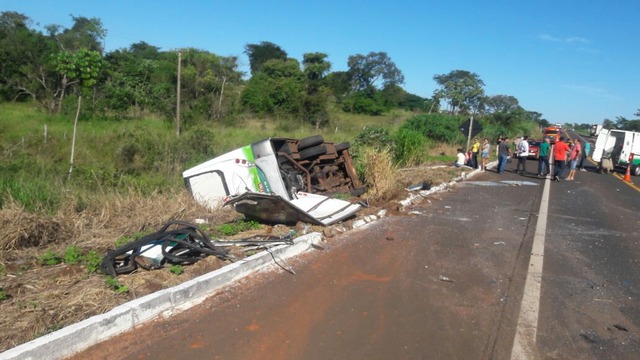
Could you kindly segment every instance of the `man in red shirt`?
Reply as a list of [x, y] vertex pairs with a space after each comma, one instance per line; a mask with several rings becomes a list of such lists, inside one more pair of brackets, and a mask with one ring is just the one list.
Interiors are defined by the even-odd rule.
[[565, 165], [567, 154], [570, 150], [568, 144], [564, 141], [565, 139], [562, 135], [554, 145], [553, 153], [554, 159], [554, 165], [555, 165], [553, 181], [559, 182], [560, 180], [559, 176], [561, 175], [565, 167]]

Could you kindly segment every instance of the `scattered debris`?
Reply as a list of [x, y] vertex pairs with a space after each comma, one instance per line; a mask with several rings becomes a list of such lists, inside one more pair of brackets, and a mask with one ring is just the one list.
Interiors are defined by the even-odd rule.
[[441, 274], [438, 278], [439, 281], [448, 282], [455, 282], [455, 281], [449, 278], [442, 275]]
[[582, 332], [578, 335], [581, 337], [589, 343], [593, 344], [597, 343], [597, 340], [595, 339], [593, 334], [591, 334]]
[[100, 268], [105, 274], [113, 276], [132, 272], [139, 267], [148, 270], [163, 268], [164, 264], [181, 265], [192, 264], [208, 256], [212, 255], [224, 260], [234, 261], [235, 259], [224, 246], [252, 246], [251, 250], [263, 248], [268, 249], [268, 245], [292, 244], [295, 231], [281, 237], [256, 237], [240, 240], [211, 240], [207, 234], [195, 225], [186, 222], [173, 220], [168, 222], [158, 231], [122, 246], [108, 253], [101, 261]]
[[426, 190], [430, 190], [433, 182], [430, 180], [426, 180], [422, 182], [417, 184], [412, 185], [407, 188], [408, 191], [415, 191]]
[[618, 324], [614, 324], [613, 327], [620, 331], [628, 332], [628, 329], [627, 328], [623, 326]]
[[495, 245], [503, 245], [507, 244], [503, 241], [498, 241], [493, 243]]

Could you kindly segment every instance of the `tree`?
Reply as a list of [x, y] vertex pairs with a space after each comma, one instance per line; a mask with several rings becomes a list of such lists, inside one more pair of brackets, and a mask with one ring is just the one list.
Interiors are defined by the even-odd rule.
[[73, 133], [71, 151], [70, 165], [67, 177], [71, 177], [73, 169], [77, 128], [78, 120], [82, 103], [82, 96], [85, 89], [93, 87], [96, 83], [102, 68], [102, 56], [96, 51], [82, 49], [74, 53], [64, 52], [60, 53], [56, 61], [57, 65], [57, 70], [62, 74], [64, 79], [70, 79], [71, 83], [77, 82], [80, 85], [79, 90], [76, 114], [74, 121]]
[[284, 114], [295, 115], [300, 114], [303, 102], [303, 97], [305, 93], [305, 77], [297, 60], [293, 59], [281, 60], [273, 59], [264, 63], [262, 71], [252, 76], [246, 86], [242, 95], [242, 103], [251, 110], [260, 114]]
[[490, 113], [494, 113], [499, 112], [507, 113], [511, 112], [515, 110], [519, 107], [519, 103], [518, 99], [512, 96], [504, 95], [496, 95], [492, 96], [488, 96], [484, 99], [484, 103], [486, 112]]
[[447, 100], [450, 110], [453, 114], [462, 113], [477, 113], [483, 104], [484, 94], [483, 87], [484, 83], [477, 74], [462, 70], [454, 70], [447, 74], [435, 75], [433, 78], [440, 87], [435, 91], [434, 96], [438, 98]]
[[608, 129], [614, 129], [615, 127], [615, 122], [609, 119], [604, 119], [602, 125], [603, 123], [603, 128]]
[[0, 90], [4, 99], [15, 100], [25, 100], [30, 98], [39, 103], [52, 113], [55, 108], [55, 102], [54, 95], [57, 90], [55, 68], [51, 60], [51, 54], [57, 51], [57, 46], [53, 39], [45, 36], [41, 33], [29, 28], [30, 18], [16, 12], [1, 12], [0, 17]]
[[326, 124], [329, 120], [327, 108], [328, 98], [328, 90], [324, 84], [327, 73], [331, 70], [331, 64], [326, 60], [329, 55], [322, 53], [317, 52], [313, 53], [307, 53], [303, 54], [303, 69], [306, 79], [306, 93], [303, 102], [303, 115], [306, 120], [314, 124], [317, 130], [322, 125]]
[[332, 93], [335, 97], [338, 103], [341, 103], [344, 99], [351, 91], [351, 80], [348, 72], [342, 71], [337, 71], [329, 74], [326, 79], [326, 83], [328, 87]]
[[248, 56], [250, 64], [251, 74], [254, 75], [262, 70], [265, 63], [270, 60], [287, 60], [287, 53], [279, 46], [270, 42], [263, 41], [259, 44], [249, 44], [245, 45], [245, 54]]
[[100, 19], [96, 18], [87, 18], [82, 16], [78, 17], [71, 15], [73, 22], [71, 29], [63, 29], [58, 24], [47, 25], [46, 28], [50, 36], [56, 39], [61, 49], [68, 51], [76, 51], [81, 49], [85, 49], [102, 53], [103, 51], [103, 41], [106, 36], [107, 32], [103, 27]]
[[351, 80], [352, 87], [352, 91], [364, 91], [368, 94], [372, 94], [376, 91], [388, 86], [395, 85], [399, 85], [404, 83], [404, 77], [402, 73], [391, 59], [386, 52], [371, 52], [366, 56], [358, 54], [354, 55], [348, 57], [349, 76]]

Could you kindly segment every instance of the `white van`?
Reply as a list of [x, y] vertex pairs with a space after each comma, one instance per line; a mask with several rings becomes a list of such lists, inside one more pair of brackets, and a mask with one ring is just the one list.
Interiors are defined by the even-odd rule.
[[216, 207], [229, 204], [234, 206], [235, 210], [262, 222], [292, 224], [301, 221], [321, 225], [329, 225], [352, 216], [361, 209], [361, 205], [328, 196], [333, 193], [356, 192], [362, 189], [358, 180], [354, 166], [348, 151], [349, 143], [332, 144], [317, 135], [299, 140], [282, 138], [270, 138], [242, 147], [200, 164], [183, 172], [183, 177], [187, 188], [198, 202], [210, 207]]
[[595, 162], [599, 163], [604, 159], [611, 159], [613, 166], [627, 167], [629, 163], [629, 158], [633, 153], [633, 160], [631, 173], [640, 177], [640, 133], [636, 132], [621, 130], [613, 130], [601, 129], [598, 135], [592, 157]]

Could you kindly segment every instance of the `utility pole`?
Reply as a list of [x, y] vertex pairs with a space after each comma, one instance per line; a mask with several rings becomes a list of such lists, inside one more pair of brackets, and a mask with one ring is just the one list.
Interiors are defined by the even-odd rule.
[[180, 105], [181, 99], [180, 95], [181, 91], [181, 52], [182, 51], [178, 50], [178, 59], [177, 82], [177, 92], [176, 97], [177, 101], [176, 106], [176, 136], [178, 137], [180, 134]]
[[467, 143], [465, 151], [468, 151], [470, 144], [472, 131], [473, 127], [473, 123], [474, 119], [473, 115], [471, 115], [470, 120], [469, 128], [467, 136]]

